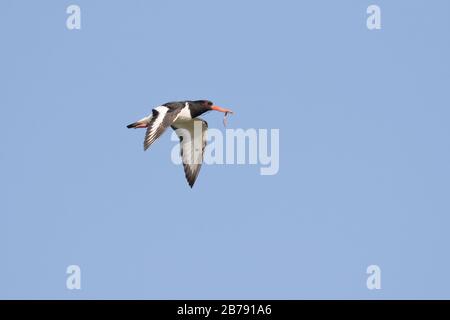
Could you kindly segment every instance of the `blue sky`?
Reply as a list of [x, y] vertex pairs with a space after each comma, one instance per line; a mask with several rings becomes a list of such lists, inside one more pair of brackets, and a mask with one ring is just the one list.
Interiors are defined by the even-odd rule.
[[[186, 299], [247, 298], [260, 299], [344, 298], [450, 298], [449, 215], [450, 211], [449, 84], [450, 78], [449, 1], [203, 1], [133, 1], [2, 1], [0, 5], [0, 137], [0, 196], [0, 298], [103, 298]], [[261, 176], [257, 165], [205, 165], [192, 191], [187, 185], [181, 168], [169, 161], [173, 143], [167, 133], [147, 153], [142, 150], [143, 131], [125, 129], [127, 124], [149, 113], [151, 108], [167, 101], [205, 98], [237, 112], [228, 122], [229, 128], [275, 128], [280, 130], [280, 170], [276, 176]], [[373, 3], [381, 6], [382, 30], [370, 31], [366, 28], [366, 8]], [[66, 290], [66, 267], [76, 263], [82, 270], [82, 290]], [[382, 269], [382, 290], [366, 289], [366, 268], [373, 263]], [[81, 6], [81, 30], [66, 29], [66, 9], [71, 3]], [[211, 113], [204, 117], [212, 128], [223, 129], [222, 115]]]

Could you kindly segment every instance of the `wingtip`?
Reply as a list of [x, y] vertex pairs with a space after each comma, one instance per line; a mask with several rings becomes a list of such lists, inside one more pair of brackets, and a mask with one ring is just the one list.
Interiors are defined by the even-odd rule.
[[188, 183], [188, 184], [190, 187], [192, 189], [195, 183], [195, 179], [194, 181], [190, 180], [187, 176], [186, 178], [188, 179], [186, 179]]

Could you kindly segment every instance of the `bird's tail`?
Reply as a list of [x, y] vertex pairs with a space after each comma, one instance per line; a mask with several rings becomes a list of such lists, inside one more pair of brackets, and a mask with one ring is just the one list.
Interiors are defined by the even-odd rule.
[[150, 117], [145, 117], [135, 122], [128, 125], [127, 124], [127, 128], [146, 128], [150, 119]]
[[136, 128], [139, 124], [139, 122], [135, 122], [133, 123], [132, 123], [128, 125], [127, 124], [127, 128], [130, 128], [128, 129], [132, 128]]

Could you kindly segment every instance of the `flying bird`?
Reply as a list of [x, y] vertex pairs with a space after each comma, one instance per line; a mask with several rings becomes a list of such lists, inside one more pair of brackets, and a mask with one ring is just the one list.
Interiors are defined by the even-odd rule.
[[197, 100], [195, 101], [182, 101], [165, 103], [153, 109], [151, 114], [135, 122], [128, 125], [127, 128], [146, 128], [146, 132], [144, 142], [144, 151], [148, 149], [155, 140], [159, 138], [166, 129], [170, 126], [177, 134], [180, 140], [180, 151], [186, 178], [189, 185], [192, 188], [198, 176], [203, 159], [203, 155], [206, 144], [206, 134], [208, 126], [207, 122], [198, 117], [204, 113], [212, 110], [225, 113], [224, 124], [226, 123], [225, 118], [228, 113], [233, 114], [232, 110], [227, 109], [214, 105], [210, 100]]

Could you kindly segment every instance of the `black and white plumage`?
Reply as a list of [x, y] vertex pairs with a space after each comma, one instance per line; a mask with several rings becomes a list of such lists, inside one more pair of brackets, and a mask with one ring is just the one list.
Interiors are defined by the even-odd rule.
[[209, 100], [198, 100], [194, 101], [188, 101], [172, 102], [166, 103], [153, 109], [151, 115], [143, 118], [127, 126], [129, 128], [147, 128], [144, 141], [144, 150], [147, 150], [153, 142], [159, 138], [169, 126], [175, 131], [180, 139], [180, 151], [186, 178], [191, 188], [192, 188], [198, 176], [203, 160], [203, 154], [206, 146], [207, 122], [202, 119], [198, 118], [202, 113], [213, 110], [226, 113], [234, 113], [230, 110], [215, 106]]

